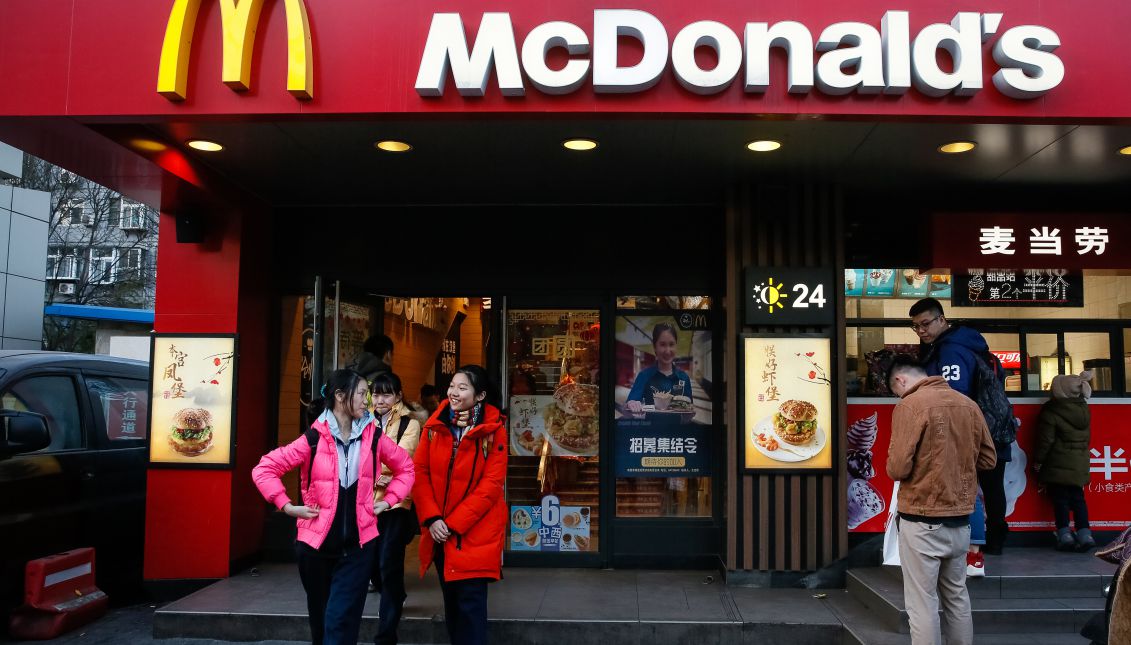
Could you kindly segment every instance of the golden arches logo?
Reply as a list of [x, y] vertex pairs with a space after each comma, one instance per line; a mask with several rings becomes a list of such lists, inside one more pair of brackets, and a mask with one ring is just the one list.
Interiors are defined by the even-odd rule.
[[[264, 0], [217, 0], [221, 8], [223, 39], [222, 82], [238, 92], [250, 88], [250, 72], [256, 35]], [[157, 92], [171, 101], [186, 100], [188, 68], [193, 37], [202, 0], [174, 0], [162, 47], [158, 78]], [[304, 0], [284, 0], [287, 28], [288, 69], [287, 76], [287, 89], [295, 98], [308, 99], [313, 98], [313, 57], [309, 21]]]

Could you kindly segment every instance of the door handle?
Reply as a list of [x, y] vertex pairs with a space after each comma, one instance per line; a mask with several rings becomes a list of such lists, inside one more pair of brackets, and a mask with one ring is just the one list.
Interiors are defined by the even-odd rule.
[[87, 481], [95, 479], [95, 473], [91, 471], [84, 471], [81, 475], [82, 480]]

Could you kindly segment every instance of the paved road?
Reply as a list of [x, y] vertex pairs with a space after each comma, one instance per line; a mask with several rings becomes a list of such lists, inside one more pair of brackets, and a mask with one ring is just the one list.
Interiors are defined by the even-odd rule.
[[[95, 622], [50, 641], [13, 641], [19, 645], [65, 644], [70, 645], [121, 645], [125, 643], [132, 645], [208, 645], [229, 642], [209, 639], [153, 639], [152, 634], [152, 617], [157, 605], [145, 603], [136, 605], [112, 609], [108, 614]], [[302, 645], [306, 641], [290, 641], [268, 640], [244, 645]], [[0, 642], [13, 643], [0, 637]]]

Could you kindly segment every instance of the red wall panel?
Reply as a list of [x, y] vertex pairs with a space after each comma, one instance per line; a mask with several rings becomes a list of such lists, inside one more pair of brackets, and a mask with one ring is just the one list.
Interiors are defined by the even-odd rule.
[[949, 23], [958, 10], [1004, 13], [998, 35], [1015, 25], [1036, 24], [1056, 30], [1063, 44], [1055, 53], [1065, 62], [1066, 80], [1043, 98], [1021, 102], [1000, 95], [989, 80], [997, 67], [989, 54], [997, 35], [983, 46], [985, 88], [973, 97], [930, 98], [912, 90], [904, 96], [828, 96], [815, 91], [803, 96], [788, 95], [784, 87], [784, 60], [774, 60], [770, 90], [762, 96], [743, 93], [739, 81], [721, 94], [702, 98], [678, 86], [670, 66], [658, 87], [630, 95], [595, 95], [590, 84], [567, 96], [549, 97], [528, 86], [525, 98], [503, 98], [493, 79], [486, 98], [462, 98], [450, 87], [443, 98], [424, 99], [413, 88], [433, 12], [460, 12], [471, 40], [484, 11], [509, 11], [519, 42], [535, 25], [554, 20], [572, 21], [592, 36], [593, 9], [607, 6], [594, 3], [493, 3], [486, 0], [456, 0], [426, 3], [390, 3], [367, 0], [307, 0], [314, 49], [315, 99], [297, 100], [285, 92], [285, 23], [283, 2], [267, 3], [257, 37], [250, 92], [235, 92], [220, 83], [221, 47], [220, 13], [214, 2], [204, 1], [194, 40], [187, 102], [173, 103], [155, 93], [159, 55], [171, 3], [146, 0], [6, 0], [0, 4], [0, 115], [140, 115], [430, 113], [473, 112], [512, 113], [638, 113], [811, 114], [904, 117], [1000, 118], [1050, 120], [1131, 117], [1130, 59], [1120, 56], [1131, 21], [1131, 4], [1119, 1], [1036, 3], [1026, 0], [948, 3], [921, 0], [895, 5], [888, 0], [863, 0], [847, 3], [801, 0], [793, 3], [659, 0], [619, 6], [649, 11], [664, 23], [670, 41], [688, 23], [708, 19], [721, 21], [741, 36], [744, 23], [795, 20], [804, 23], [815, 37], [830, 23], [855, 20], [877, 26], [886, 10], [909, 10], [913, 36], [928, 23]]
[[147, 489], [144, 576], [147, 580], [226, 577], [229, 572], [229, 520], [231, 472], [221, 471], [151, 469], [148, 474]]

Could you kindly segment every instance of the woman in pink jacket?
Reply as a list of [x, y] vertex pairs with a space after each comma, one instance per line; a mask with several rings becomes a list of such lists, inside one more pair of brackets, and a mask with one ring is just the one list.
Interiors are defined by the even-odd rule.
[[[300, 577], [307, 595], [311, 634], [314, 645], [356, 644], [375, 552], [374, 545], [378, 533], [376, 517], [409, 494], [415, 480], [412, 458], [391, 439], [376, 431], [376, 422], [367, 409], [368, 382], [353, 370], [332, 371], [319, 399], [311, 404], [311, 416], [319, 415], [310, 429], [296, 440], [265, 455], [251, 473], [254, 481], [264, 498], [290, 516], [297, 518], [297, 549]], [[301, 502], [297, 505], [290, 500], [280, 477], [295, 467], [300, 467]], [[392, 478], [381, 501], [373, 502], [374, 484], [382, 465], [390, 467]]]

